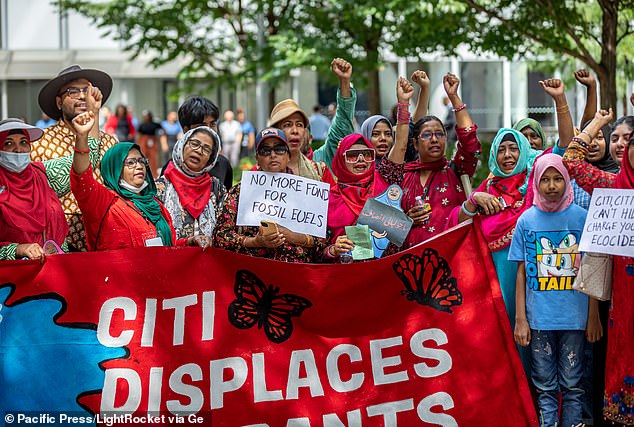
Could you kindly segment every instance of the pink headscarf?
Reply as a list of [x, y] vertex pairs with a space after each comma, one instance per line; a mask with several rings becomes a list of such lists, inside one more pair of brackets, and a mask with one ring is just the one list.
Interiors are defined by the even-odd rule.
[[[561, 156], [550, 153], [541, 156], [536, 159], [534, 166], [534, 175], [532, 184], [534, 195], [533, 203], [541, 210], [547, 212], [558, 212], [567, 208], [574, 200], [574, 194], [569, 175], [566, 168], [563, 163]], [[548, 201], [541, 193], [539, 187], [539, 183], [546, 170], [551, 167], [556, 169], [563, 177], [565, 181], [565, 188], [561, 200], [557, 201]]]

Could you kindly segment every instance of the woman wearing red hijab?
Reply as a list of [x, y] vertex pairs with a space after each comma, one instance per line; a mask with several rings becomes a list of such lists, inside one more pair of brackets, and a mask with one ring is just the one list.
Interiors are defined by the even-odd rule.
[[342, 139], [332, 163], [332, 171], [338, 178], [337, 182], [332, 188], [329, 201], [328, 228], [333, 243], [326, 250], [327, 257], [336, 258], [342, 253], [352, 250], [354, 243], [345, 236], [345, 226], [355, 225], [367, 199], [377, 196], [386, 190], [390, 184], [401, 182], [403, 177], [403, 165], [407, 143], [409, 120], [408, 106], [414, 90], [411, 84], [407, 79], [400, 77], [397, 83], [397, 94], [399, 109], [399, 114], [396, 129], [395, 144], [388, 156], [384, 157], [379, 166], [375, 169], [375, 151], [372, 145], [362, 134], [351, 134]]
[[[612, 307], [609, 315], [607, 360], [605, 374], [605, 388], [603, 416], [614, 422], [630, 426], [634, 424], [634, 354], [634, 261], [631, 257], [613, 256]], [[601, 128], [612, 120], [613, 116], [611, 108], [610, 111], [601, 110], [596, 113], [594, 118], [584, 131], [572, 140], [563, 158], [564, 163], [569, 171], [573, 170], [578, 174], [580, 169], [587, 171], [585, 179], [578, 179], [583, 189], [591, 193], [594, 188], [607, 188], [634, 189], [634, 133], [630, 134], [626, 150], [622, 157], [621, 170], [617, 175], [594, 168], [582, 167], [588, 152], [588, 146]]]
[[64, 158], [48, 161], [46, 166], [39, 162], [31, 162], [30, 155], [31, 143], [43, 136], [43, 131], [18, 119], [7, 119], [0, 122], [0, 259], [8, 260], [25, 258], [40, 259], [45, 256], [44, 245], [46, 241], [51, 240], [59, 246], [63, 244], [68, 232], [68, 226], [57, 195], [50, 185], [58, 188], [62, 187], [48, 182], [63, 166]]

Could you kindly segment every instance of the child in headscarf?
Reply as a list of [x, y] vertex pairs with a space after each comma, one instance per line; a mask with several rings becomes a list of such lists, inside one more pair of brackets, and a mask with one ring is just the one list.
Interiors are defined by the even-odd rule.
[[[587, 211], [573, 203], [574, 197], [569, 176], [560, 156], [550, 153], [539, 157], [535, 162], [532, 182], [533, 206], [524, 211], [517, 222], [510, 249], [508, 259], [517, 262], [515, 341], [522, 346], [530, 345], [531, 363], [531, 379], [536, 388], [539, 408], [544, 425], [575, 425], [581, 422], [582, 415], [583, 393], [580, 384], [584, 368], [583, 352], [588, 315], [588, 296], [571, 289], [580, 264], [579, 243]], [[558, 392], [562, 392], [561, 424], [558, 418]]]

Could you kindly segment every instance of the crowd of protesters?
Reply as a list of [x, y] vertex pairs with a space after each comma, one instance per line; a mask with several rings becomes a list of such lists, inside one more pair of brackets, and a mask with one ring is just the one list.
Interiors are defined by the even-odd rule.
[[[118, 105], [112, 114], [104, 107], [112, 89], [112, 78], [102, 71], [70, 66], [46, 83], [37, 98], [44, 115], [35, 127], [13, 118], [0, 121], [0, 260], [35, 259], [71, 251], [100, 251], [147, 246], [213, 246], [230, 251], [289, 262], [335, 263], [356, 247], [345, 228], [356, 224], [365, 203], [398, 185], [401, 191], [398, 206], [413, 222], [403, 245], [388, 244], [384, 257], [411, 248], [466, 220], [473, 220], [487, 242], [527, 377], [531, 379], [542, 426], [573, 426], [589, 420], [598, 426], [604, 420], [634, 426], [634, 260], [614, 256], [612, 303], [598, 301], [569, 287], [537, 288], [529, 284], [535, 264], [540, 277], [575, 277], [581, 255], [578, 248], [590, 198], [594, 188], [634, 189], [634, 116], [624, 116], [615, 121], [612, 110], [596, 110], [596, 79], [584, 69], [574, 75], [587, 89], [589, 99], [577, 129], [569, 110], [562, 81], [554, 78], [539, 82], [556, 106], [558, 138], [554, 147], [547, 147], [540, 123], [528, 117], [518, 121], [514, 127], [499, 129], [486, 160], [491, 175], [472, 193], [469, 185], [482, 151], [475, 124], [459, 95], [460, 79], [449, 72], [442, 79], [450, 114], [445, 121], [428, 114], [430, 80], [422, 69], [396, 82], [394, 119], [379, 115], [369, 117], [355, 134], [354, 116], [357, 94], [352, 85], [352, 64], [337, 57], [330, 66], [338, 81], [336, 113], [330, 122], [316, 106], [310, 118], [292, 98], [280, 101], [270, 112], [269, 127], [257, 132], [242, 109], [224, 111], [221, 123], [219, 107], [207, 98], [192, 95], [160, 124], [145, 110], [139, 123], [126, 105]], [[234, 184], [232, 169], [239, 166], [240, 157], [255, 155], [255, 170], [276, 174], [292, 174], [328, 184], [329, 192], [326, 238], [307, 235], [270, 222], [259, 226], [236, 225], [242, 184]], [[457, 140], [455, 150], [447, 147], [448, 123]], [[538, 236], [538, 260], [535, 254], [534, 236]], [[418, 92], [412, 114], [410, 102]], [[320, 142], [313, 152], [311, 141]]]

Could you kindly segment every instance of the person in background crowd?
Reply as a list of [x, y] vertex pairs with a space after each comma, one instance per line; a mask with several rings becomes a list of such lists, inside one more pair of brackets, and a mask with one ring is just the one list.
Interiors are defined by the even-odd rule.
[[[42, 259], [45, 255], [44, 244], [48, 239], [63, 247], [68, 230], [68, 225], [57, 195], [51, 186], [59, 188], [59, 182], [54, 182], [49, 185], [49, 179], [56, 180], [47, 174], [56, 169], [37, 162], [32, 162], [30, 157], [31, 143], [43, 136], [43, 130], [27, 124], [18, 119], [9, 118], [0, 122], [0, 260], [11, 260], [24, 258], [33, 259]], [[59, 162], [60, 158], [46, 162]]]
[[615, 121], [612, 126], [609, 138], [609, 148], [611, 157], [620, 167], [622, 162], [622, 158], [628, 147], [628, 139], [634, 130], [634, 116], [623, 116]]
[[[185, 132], [197, 127], [204, 126], [208, 127], [215, 131], [217, 130], [217, 122], [219, 115], [219, 111], [216, 105], [206, 98], [198, 96], [191, 96], [178, 108], [178, 117], [180, 124]], [[209, 172], [209, 175], [217, 177], [222, 182], [226, 189], [230, 189], [233, 184], [233, 170], [228, 159], [221, 154], [219, 154], [215, 164]], [[168, 166], [171, 161], [170, 159], [161, 170], [164, 171]]]
[[237, 120], [241, 126], [242, 138], [241, 145], [240, 158], [252, 156], [254, 151], [255, 139], [255, 129], [252, 123], [246, 119], [246, 115], [244, 109], [240, 108], [237, 111]]
[[140, 146], [141, 150], [147, 157], [150, 163], [150, 168], [153, 178], [158, 177], [159, 159], [159, 134], [163, 132], [163, 130], [160, 124], [154, 121], [152, 112], [148, 110], [144, 110], [142, 113], [142, 122], [138, 128], [136, 135], [136, 143]]
[[133, 141], [136, 131], [136, 127], [133, 123], [131, 115], [128, 112], [125, 105], [120, 104], [115, 108], [115, 113], [110, 116], [104, 127], [105, 132], [116, 137], [119, 142], [126, 142]]
[[513, 129], [520, 131], [528, 140], [532, 148], [536, 150], [543, 150], [544, 148], [545, 136], [543, 132], [541, 124], [537, 121], [533, 119], [529, 118], [525, 118], [520, 120], [513, 125]]
[[[525, 347], [530, 345], [531, 361], [531, 379], [536, 388], [540, 417], [543, 425], [572, 425], [581, 422], [584, 391], [580, 386], [585, 363], [583, 355], [586, 328], [590, 340], [597, 340], [600, 334], [600, 324], [588, 320], [588, 297], [584, 294], [558, 285], [575, 278], [581, 254], [578, 247], [587, 211], [573, 203], [574, 195], [568, 174], [558, 154], [546, 153], [535, 161], [532, 183], [534, 205], [523, 212], [518, 221], [513, 236], [508, 260], [517, 262], [515, 339], [518, 344]], [[559, 391], [562, 396], [561, 420], [559, 424]], [[532, 281], [540, 285], [535, 287]]]
[[183, 135], [183, 130], [178, 121], [178, 114], [174, 111], [170, 111], [167, 115], [167, 119], [160, 123], [164, 131], [161, 135], [160, 139], [161, 141], [161, 148], [165, 156], [165, 160], [171, 159], [173, 150], [176, 143]]
[[224, 186], [217, 177], [208, 174], [214, 165], [218, 156], [220, 148], [220, 138], [210, 127], [200, 126], [189, 130], [175, 145], [172, 160], [168, 165], [163, 175], [156, 182], [158, 199], [162, 202], [170, 214], [177, 238], [184, 238], [190, 236], [202, 235], [212, 238], [217, 218], [220, 212], [226, 191]]
[[177, 240], [169, 213], [156, 197], [156, 187], [149, 168], [149, 163], [137, 144], [126, 142], [118, 143], [104, 154], [101, 165], [105, 185], [96, 181], [92, 173], [92, 168], [89, 160], [88, 133], [94, 123], [95, 114], [91, 111], [80, 114], [70, 123], [77, 137], [74, 151], [71, 175], [71, 188], [82, 210], [87, 239], [88, 250], [95, 251], [151, 246], [173, 246], [196, 245], [205, 248], [209, 246], [210, 240], [207, 236], [191, 236]]
[[376, 156], [373, 146], [363, 135], [353, 134], [346, 136], [341, 142], [334, 158], [332, 167], [338, 178], [330, 193], [328, 215], [328, 230], [332, 243], [325, 252], [326, 258], [336, 259], [344, 252], [353, 250], [354, 243], [345, 235], [345, 227], [355, 225], [367, 199], [375, 197], [385, 191], [390, 184], [399, 183], [403, 180], [403, 165], [407, 143], [410, 118], [406, 107], [414, 92], [412, 84], [402, 76], [397, 82], [396, 88], [397, 98], [401, 109], [396, 127], [396, 143], [388, 156], [384, 156], [379, 166], [375, 167]]
[[112, 114], [111, 110], [106, 106], [102, 106], [99, 111], [99, 129], [103, 131], [105, 127], [105, 125]]
[[310, 131], [313, 137], [313, 141], [317, 143], [320, 146], [325, 142], [328, 135], [328, 131], [330, 127], [330, 122], [326, 116], [321, 113], [322, 109], [320, 105], [315, 105], [313, 108], [313, 114], [309, 117], [310, 127]]
[[[294, 232], [278, 224], [278, 233], [265, 234], [262, 226], [237, 226], [236, 223], [241, 183], [237, 183], [229, 192], [225, 201], [214, 232], [214, 246], [235, 252], [287, 262], [317, 262], [327, 244], [325, 239], [318, 238], [308, 235]], [[258, 170], [275, 173], [291, 173], [288, 164], [290, 157], [290, 150], [284, 132], [275, 128], [266, 128], [258, 133], [256, 140], [256, 158], [258, 165]]]
[[127, 105], [126, 108], [127, 114], [130, 118], [133, 126], [135, 129], [138, 129], [138, 122], [137, 118], [134, 114], [134, 111], [132, 106], [131, 105]]
[[219, 133], [222, 141], [222, 153], [229, 159], [231, 166], [235, 168], [239, 165], [240, 152], [241, 148], [242, 136], [241, 124], [236, 120], [234, 118], [234, 113], [230, 110], [226, 110], [223, 116], [223, 121], [218, 126]]
[[[83, 69], [76, 64], [63, 70], [54, 78], [48, 81], [41, 89], [38, 98], [40, 108], [50, 117], [59, 121], [56, 125], [46, 128], [42, 138], [32, 143], [31, 150], [31, 159], [36, 162], [42, 162], [46, 160], [61, 157], [72, 156], [74, 147], [75, 137], [70, 126], [73, 119], [82, 112], [92, 111], [97, 118], [102, 104], [106, 101], [112, 90], [112, 80], [109, 75], [99, 70]], [[80, 210], [74, 196], [67, 185], [67, 191], [63, 193], [58, 192], [60, 199], [69, 227], [67, 240], [70, 250], [86, 251], [86, 240]], [[99, 124], [96, 120], [94, 127], [88, 135], [97, 143], [97, 151], [93, 170], [97, 181], [102, 182], [99, 164], [102, 156], [106, 151], [118, 142], [115, 138], [99, 130]], [[66, 181], [70, 173], [70, 164], [66, 169]]]
[[35, 123], [35, 126], [41, 129], [44, 129], [48, 127], [53, 126], [56, 122], [56, 121], [50, 118], [46, 113], [42, 112], [40, 119]]

